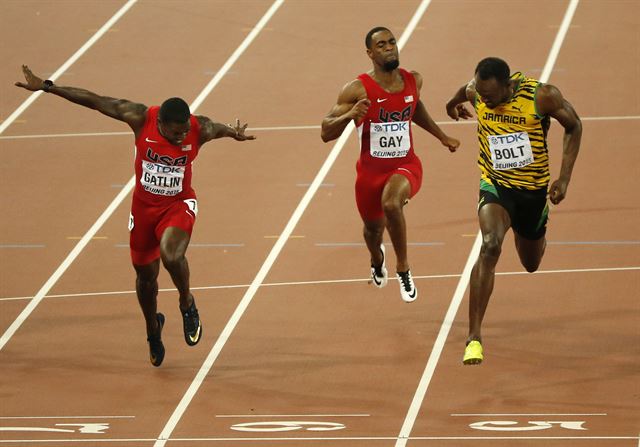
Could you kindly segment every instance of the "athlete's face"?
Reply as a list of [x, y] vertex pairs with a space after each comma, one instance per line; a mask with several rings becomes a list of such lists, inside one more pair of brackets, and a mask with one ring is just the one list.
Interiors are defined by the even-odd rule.
[[163, 122], [158, 119], [158, 129], [161, 135], [166, 139], [173, 145], [179, 145], [183, 142], [187, 135], [190, 129], [190, 125], [189, 120], [185, 123]]
[[475, 84], [476, 92], [480, 95], [481, 99], [486, 105], [488, 107], [492, 109], [509, 100], [512, 92], [510, 83], [503, 84], [496, 80], [496, 78], [490, 78], [486, 80], [482, 80], [477, 74], [475, 77]]
[[367, 52], [372, 61], [381, 67], [385, 71], [392, 71], [399, 67], [399, 54], [396, 40], [392, 33], [386, 30], [382, 30], [371, 35], [372, 39], [371, 48], [367, 49]]

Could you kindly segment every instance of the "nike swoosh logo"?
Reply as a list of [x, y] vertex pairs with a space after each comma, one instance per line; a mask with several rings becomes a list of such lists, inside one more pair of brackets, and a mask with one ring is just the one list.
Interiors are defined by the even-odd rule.
[[194, 336], [189, 335], [189, 339], [194, 343], [198, 341], [200, 337], [201, 327], [201, 325], [199, 325], [195, 334], [194, 335]]
[[377, 103], [381, 103], [387, 100], [389, 98], [378, 98], [377, 101]]
[[153, 143], [158, 143], [158, 141], [150, 140], [147, 136], [145, 139], [146, 142]]
[[418, 290], [414, 288], [413, 293], [409, 295], [411, 299], [412, 298], [415, 298], [416, 294], [416, 290]]

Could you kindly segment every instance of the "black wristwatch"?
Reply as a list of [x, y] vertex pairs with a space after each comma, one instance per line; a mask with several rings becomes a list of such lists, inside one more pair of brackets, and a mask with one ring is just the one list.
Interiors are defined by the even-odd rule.
[[54, 86], [54, 82], [48, 79], [44, 81], [43, 82], [43, 91], [45, 92], [49, 92], [50, 88]]

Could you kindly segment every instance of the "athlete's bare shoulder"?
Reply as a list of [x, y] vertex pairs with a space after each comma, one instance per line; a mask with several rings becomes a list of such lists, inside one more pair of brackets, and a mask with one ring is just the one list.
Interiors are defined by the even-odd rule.
[[418, 91], [420, 91], [423, 84], [423, 78], [421, 74], [414, 70], [411, 70], [410, 72], [414, 77], [416, 83], [416, 87]]
[[553, 85], [549, 84], [541, 84], [537, 90], [535, 99], [536, 101], [536, 105], [541, 114], [546, 115], [554, 112], [563, 107], [564, 99], [559, 89]]
[[360, 79], [355, 79], [350, 81], [343, 86], [338, 98], [337, 105], [345, 104], [354, 104], [358, 102], [358, 101], [367, 97], [366, 91]]

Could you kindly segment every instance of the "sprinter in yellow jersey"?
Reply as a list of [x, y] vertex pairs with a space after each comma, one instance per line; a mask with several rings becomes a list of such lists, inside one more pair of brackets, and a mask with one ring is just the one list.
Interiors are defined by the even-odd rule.
[[[463, 360], [463, 364], [480, 364], [483, 359], [481, 325], [494, 284], [495, 270], [505, 235], [509, 228], [513, 228], [516, 248], [521, 262], [528, 272], [536, 272], [546, 248], [547, 193], [552, 204], [558, 204], [564, 199], [579, 150], [582, 131], [582, 125], [574, 109], [557, 88], [517, 73], [511, 75], [506, 61], [493, 57], [483, 59], [476, 67], [474, 79], [460, 88], [446, 106], [448, 115], [455, 120], [472, 118], [472, 114], [463, 104], [468, 100], [474, 107], [478, 121], [478, 137], [480, 149], [478, 163], [481, 173], [478, 213], [482, 240], [481, 251], [472, 271], [470, 282], [469, 332]], [[546, 138], [551, 116], [564, 127], [563, 154], [559, 178], [548, 187], [550, 178]]]

